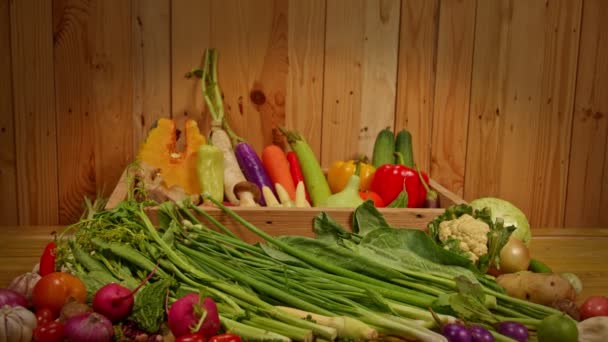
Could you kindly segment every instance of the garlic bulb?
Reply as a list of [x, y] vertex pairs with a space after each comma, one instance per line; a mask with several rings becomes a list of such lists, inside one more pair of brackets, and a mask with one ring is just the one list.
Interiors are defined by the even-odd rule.
[[11, 307], [5, 304], [0, 310], [0, 341], [13, 342], [31, 342], [33, 330], [37, 324], [36, 316], [30, 311], [20, 306]]
[[10, 284], [8, 288], [12, 290], [20, 293], [24, 295], [27, 299], [27, 300], [31, 302], [33, 288], [40, 279], [42, 277], [38, 273], [28, 272], [16, 277]]

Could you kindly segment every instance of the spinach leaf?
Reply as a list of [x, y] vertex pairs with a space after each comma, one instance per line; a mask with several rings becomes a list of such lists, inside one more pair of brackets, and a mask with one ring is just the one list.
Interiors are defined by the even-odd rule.
[[313, 220], [313, 229], [316, 235], [317, 239], [330, 242], [337, 242], [342, 239], [351, 239], [354, 235], [348, 231], [334, 220], [325, 212], [321, 212], [320, 214], [316, 216]]
[[362, 236], [366, 235], [370, 232], [376, 229], [381, 228], [390, 228], [389, 224], [386, 221], [381, 213], [376, 208], [371, 200], [367, 200], [356, 208], [353, 215], [353, 231], [358, 234]]
[[155, 333], [159, 331], [165, 315], [164, 302], [166, 291], [170, 285], [169, 281], [165, 280], [161, 280], [154, 283], [144, 286], [136, 296], [132, 314], [131, 313], [130, 319], [135, 322], [140, 329], [149, 333]]

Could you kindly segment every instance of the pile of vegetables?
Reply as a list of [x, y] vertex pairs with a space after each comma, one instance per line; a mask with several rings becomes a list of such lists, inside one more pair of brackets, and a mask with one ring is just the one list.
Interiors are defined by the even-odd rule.
[[[225, 116], [223, 100], [217, 76], [218, 53], [213, 48], [205, 51], [203, 68], [190, 71], [186, 76], [200, 78], [202, 92], [211, 120], [211, 128], [207, 138], [201, 133], [195, 120], [187, 120], [185, 126], [185, 147], [183, 151], [176, 151], [178, 132], [174, 121], [166, 118], [159, 119], [151, 129], [137, 156], [137, 160], [140, 170], [131, 186], [141, 183], [146, 186], [147, 196], [159, 202], [171, 201], [178, 202], [188, 198], [198, 205], [203, 201], [200, 194], [232, 206], [253, 207], [257, 206], [280, 207], [331, 207], [354, 208], [367, 200], [372, 200], [376, 207], [414, 208], [439, 206], [437, 193], [429, 188], [429, 176], [415, 167], [412, 146], [412, 136], [406, 129], [402, 130], [395, 136], [387, 129], [380, 131], [376, 139], [371, 163], [363, 156], [357, 160], [336, 160], [326, 172], [322, 169], [317, 158], [304, 138], [299, 133], [277, 126], [274, 143], [264, 147], [260, 155], [230, 128]], [[213, 205], [212, 201], [204, 200], [204, 205]]]

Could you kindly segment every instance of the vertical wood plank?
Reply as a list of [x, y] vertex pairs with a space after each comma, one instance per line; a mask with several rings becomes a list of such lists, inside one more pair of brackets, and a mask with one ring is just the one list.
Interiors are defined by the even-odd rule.
[[71, 222], [81, 214], [83, 196], [95, 196], [99, 192], [107, 196], [115, 186], [125, 166], [133, 160], [134, 153], [133, 142], [133, 59], [131, 3], [118, 0], [107, 1], [56, 0], [54, 8], [55, 26], [55, 80], [57, 88], [57, 109], [59, 164], [59, 185], [60, 219], [62, 223]]
[[9, 0], [0, 0], [0, 45], [2, 48], [0, 51], [0, 83], [0, 147], [0, 188], [3, 194], [0, 203], [0, 225], [17, 225], [19, 220], [18, 210], [17, 177], [16, 173], [15, 140], [13, 109], [12, 75], [11, 70], [10, 18], [9, 11]]
[[395, 117], [395, 132], [405, 128], [412, 133], [415, 162], [424, 170], [430, 170], [433, 104], [435, 85], [435, 69], [439, 11], [439, 0], [403, 0], [401, 8], [401, 15], [397, 91], [397, 101]]
[[553, 2], [537, 1], [523, 3], [506, 1], [496, 2], [479, 2], [477, 17], [475, 67], [473, 71], [473, 83], [465, 198], [470, 199], [481, 196], [497, 196], [513, 202], [526, 213], [533, 226], [561, 226], [563, 221], [573, 99], [576, 69], [581, 8], [581, 1], [562, 0]]
[[134, 102], [133, 117], [133, 146], [136, 151], [146, 136], [147, 132], [157, 119], [164, 117], [171, 117], [171, 6], [170, 0], [132, 0], [133, 16], [133, 48], [134, 60], [133, 97]]
[[244, 1], [233, 1], [212, 2], [212, 15], [211, 42], [220, 52], [219, 78], [224, 96], [227, 119], [233, 129], [255, 148], [259, 154], [264, 146], [272, 141], [272, 129], [277, 125], [283, 125], [285, 121], [285, 110], [287, 87], [288, 59], [288, 30], [289, 4], [288, 0]]
[[398, 1], [363, 1], [327, 0], [327, 11], [325, 53], [323, 133], [322, 164], [327, 167], [335, 159], [355, 158], [358, 153], [364, 153], [371, 157], [374, 139], [379, 130], [384, 127], [394, 128], [394, 113], [400, 12]]
[[58, 224], [57, 183], [57, 151], [53, 70], [52, 3], [29, 0], [22, 1], [10, 1], [11, 47], [13, 78], [13, 87], [17, 182], [19, 195], [19, 224]]
[[[195, 78], [187, 80], [184, 76], [187, 72], [195, 68], [201, 67], [205, 48], [211, 47], [210, 42], [211, 16], [211, 0], [181, 0], [179, 1], [171, 1], [171, 81], [171, 115], [176, 121], [181, 122], [187, 118], [191, 118], [198, 121], [203, 131], [207, 132], [209, 119], [204, 113], [204, 100], [201, 93], [200, 80]], [[220, 60], [222, 60], [224, 52], [219, 50]]]
[[325, 0], [298, 1], [293, 0], [289, 2], [288, 37], [288, 68], [285, 122], [286, 126], [299, 132], [306, 138], [317, 158], [321, 155], [322, 108], [323, 92], [323, 69], [325, 34]]
[[604, 19], [608, 14], [608, 3], [600, 0], [584, 0], [583, 5], [582, 22], [575, 95], [572, 139], [570, 153], [567, 189], [567, 196], [565, 206], [565, 226], [590, 227], [595, 227], [608, 224], [608, 214], [605, 210], [608, 206], [608, 158], [608, 33], [603, 26]]
[[437, 60], [433, 110], [431, 176], [441, 184], [462, 197], [464, 184], [468, 123], [469, 103], [474, 37], [476, 0], [465, 0], [463, 1], [442, 1], [440, 7], [439, 31], [437, 51]]

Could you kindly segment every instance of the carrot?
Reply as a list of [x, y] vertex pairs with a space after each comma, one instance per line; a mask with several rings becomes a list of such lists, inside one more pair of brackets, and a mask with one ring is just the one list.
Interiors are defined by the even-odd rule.
[[285, 190], [291, 199], [295, 201], [295, 185], [290, 172], [290, 165], [283, 150], [277, 145], [272, 144], [265, 147], [262, 152], [262, 163], [273, 183], [279, 183]]
[[299, 134], [294, 132], [290, 132], [280, 127], [281, 130], [286, 136], [291, 147], [296, 154], [301, 167], [302, 172], [304, 176], [304, 182], [311, 198], [313, 206], [317, 206], [325, 201], [325, 199], [331, 195], [331, 191], [327, 182], [326, 178], [314, 153], [303, 137]]

